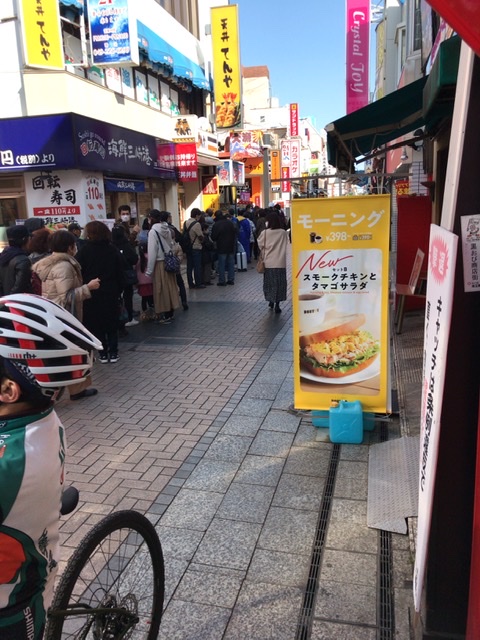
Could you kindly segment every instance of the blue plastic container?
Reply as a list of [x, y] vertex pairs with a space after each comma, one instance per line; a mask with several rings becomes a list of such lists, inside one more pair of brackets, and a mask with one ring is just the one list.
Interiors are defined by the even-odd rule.
[[363, 429], [366, 431], [373, 431], [375, 427], [375, 414], [370, 412], [364, 412], [363, 415]]
[[350, 401], [340, 400], [338, 406], [330, 409], [329, 431], [330, 440], [335, 443], [349, 443], [358, 444], [363, 442], [363, 416], [362, 407], [360, 401]]

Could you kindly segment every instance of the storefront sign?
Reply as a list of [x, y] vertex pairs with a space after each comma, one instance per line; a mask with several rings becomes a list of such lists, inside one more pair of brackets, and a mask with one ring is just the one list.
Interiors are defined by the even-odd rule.
[[71, 143], [71, 120], [69, 115], [56, 115], [52, 116], [5, 119], [0, 120], [0, 172], [23, 171], [33, 169], [56, 169], [73, 167], [75, 162], [73, 147]]
[[230, 160], [224, 160], [221, 166], [217, 167], [217, 173], [220, 186], [241, 186], [245, 184], [245, 168], [243, 163]]
[[117, 179], [109, 178], [104, 181], [106, 190], [112, 192], [133, 192], [137, 193], [141, 192], [145, 192], [145, 182], [140, 180], [136, 180], [128, 178], [123, 178]]
[[230, 133], [229, 146], [231, 160], [241, 161], [246, 158], [256, 158], [263, 157], [262, 138], [262, 131], [245, 131], [235, 131]]
[[437, 460], [441, 426], [440, 422], [444, 387], [448, 344], [452, 310], [458, 237], [442, 227], [431, 225], [429, 251], [427, 297], [426, 301], [424, 353], [421, 418], [419, 480], [419, 496], [416, 553], [414, 572], [414, 602], [416, 611], [420, 611], [425, 575], [426, 563], [431, 522]]
[[216, 211], [220, 209], [220, 200], [218, 178], [217, 176], [206, 176], [201, 176], [202, 184], [202, 206], [204, 211], [210, 208]]
[[348, 114], [367, 105], [369, 101], [369, 44], [370, 22], [370, 0], [347, 0], [346, 16], [347, 20], [346, 55], [346, 96], [347, 100], [346, 109]]
[[277, 150], [272, 150], [270, 153], [270, 162], [271, 166], [270, 177], [272, 182], [280, 179], [281, 175], [280, 152]]
[[241, 122], [241, 73], [238, 22], [238, 5], [229, 5], [211, 8], [211, 22], [213, 65], [213, 75], [215, 91], [216, 115], [216, 127], [222, 129], [238, 127]]
[[159, 167], [160, 177], [167, 179], [175, 179], [176, 176], [175, 171], [175, 143], [157, 143], [157, 159]]
[[25, 175], [25, 190], [28, 210], [33, 212], [34, 217], [39, 217], [44, 219], [46, 225], [51, 227], [66, 226], [72, 222], [77, 222], [83, 226], [91, 220], [102, 219], [106, 218], [105, 203], [105, 198], [102, 174], [85, 173], [76, 170], [68, 171], [49, 171], [31, 172]]
[[291, 161], [291, 140], [281, 140], [281, 167], [290, 167]]
[[92, 57], [92, 63], [96, 66], [104, 65], [111, 66], [124, 65], [139, 66], [138, 40], [136, 19], [129, 7], [129, 0], [87, 0], [88, 16], [89, 20]]
[[291, 155], [290, 162], [290, 178], [296, 178], [301, 177], [300, 155], [301, 147], [300, 140], [290, 140], [290, 151]]
[[294, 361], [294, 379], [295, 407], [303, 409], [329, 409], [333, 402], [342, 399], [350, 401], [360, 400], [365, 411], [388, 412], [390, 408], [388, 393], [388, 334], [390, 197], [380, 196], [309, 199], [292, 200], [292, 258]]
[[290, 136], [295, 137], [299, 135], [299, 120], [298, 103], [291, 103], [289, 107], [290, 117]]
[[190, 182], [198, 180], [198, 169], [196, 145], [195, 143], [183, 143], [175, 145], [175, 168], [179, 180], [183, 182]]
[[480, 258], [480, 215], [461, 216], [462, 244], [464, 280], [464, 288], [465, 292], [480, 292], [479, 262]]
[[196, 124], [197, 116], [182, 116], [172, 120], [172, 125], [171, 138], [173, 142], [194, 142], [196, 138]]
[[250, 159], [246, 159], [244, 164], [245, 168], [245, 174], [247, 177], [252, 176], [259, 176], [263, 175], [264, 171], [264, 165], [263, 158], [254, 158]]
[[281, 170], [282, 178], [281, 187], [281, 191], [284, 193], [290, 192], [289, 169], [289, 167], [282, 167]]
[[156, 143], [153, 137], [107, 123], [73, 114], [74, 134], [74, 144], [77, 155], [78, 166], [82, 168], [95, 169], [102, 171], [113, 171], [121, 174], [130, 173], [131, 175], [159, 177], [159, 172]]
[[63, 70], [65, 66], [63, 51], [63, 45], [60, 26], [59, 4], [58, 0], [20, 0], [22, 18], [25, 65], [31, 67]]

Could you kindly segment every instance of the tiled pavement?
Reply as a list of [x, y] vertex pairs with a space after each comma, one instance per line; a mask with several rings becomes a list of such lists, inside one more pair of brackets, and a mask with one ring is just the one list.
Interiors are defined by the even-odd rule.
[[[237, 275], [235, 286], [191, 291], [189, 312], [178, 311], [172, 325], [138, 325], [121, 341], [120, 360], [116, 364], [95, 365], [94, 380], [99, 396], [79, 402], [60, 401], [57, 409], [67, 427], [69, 451], [68, 477], [81, 491], [81, 506], [62, 523], [65, 559], [92, 525], [114, 509], [132, 508], [147, 514], [157, 527], [165, 551], [167, 603], [160, 635], [161, 640], [233, 640], [408, 639], [412, 568], [408, 536], [389, 534], [387, 568], [382, 557], [385, 547], [381, 533], [366, 526], [368, 444], [333, 446], [322, 430], [315, 429], [307, 415], [290, 411], [293, 400], [291, 308], [287, 302], [281, 315], [272, 314], [262, 297], [261, 277], [253, 268]], [[390, 438], [400, 435], [400, 421], [394, 419], [388, 426]], [[399, 390], [400, 400], [412, 397], [411, 389]], [[408, 341], [408, 319], [400, 340]], [[378, 442], [380, 427], [368, 439]], [[391, 583], [385, 596], [385, 575]]]

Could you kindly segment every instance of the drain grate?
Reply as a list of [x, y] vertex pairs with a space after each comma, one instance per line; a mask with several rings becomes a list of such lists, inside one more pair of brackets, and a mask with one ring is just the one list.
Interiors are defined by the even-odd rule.
[[311, 559], [310, 570], [303, 602], [302, 609], [296, 635], [296, 640], [305, 640], [309, 639], [312, 624], [316, 592], [318, 587], [318, 579], [322, 557], [328, 526], [340, 453], [340, 444], [334, 444], [331, 455], [321, 505], [315, 536]]
[[[378, 549], [377, 592], [377, 608], [378, 640], [393, 640], [395, 628], [395, 610], [393, 576], [393, 564], [392, 535], [390, 531], [379, 530]], [[388, 423], [380, 422], [380, 441], [384, 442], [388, 441], [389, 437]]]

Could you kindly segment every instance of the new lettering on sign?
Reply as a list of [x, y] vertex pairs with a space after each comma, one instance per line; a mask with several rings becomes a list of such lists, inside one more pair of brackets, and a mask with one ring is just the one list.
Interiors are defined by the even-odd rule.
[[366, 106], [369, 101], [369, 44], [370, 22], [370, 0], [347, 0], [347, 11], [346, 16], [347, 20], [346, 55], [346, 82], [347, 114]]
[[238, 5], [230, 5], [211, 8], [211, 23], [213, 62], [214, 94], [216, 106], [216, 128], [225, 129], [237, 127], [241, 124], [241, 71], [239, 47], [238, 16]]
[[20, 4], [21, 10], [23, 33], [25, 62], [26, 66], [40, 68], [63, 70], [65, 65], [64, 59], [60, 23], [59, 4], [58, 0], [21, 0]]
[[431, 225], [430, 236], [425, 321], [425, 326], [421, 421], [420, 446], [418, 518], [415, 565], [414, 570], [414, 602], [416, 611], [420, 611], [424, 582], [430, 530], [441, 424], [440, 422], [445, 378], [447, 353], [452, 312], [458, 237], [442, 227]]
[[388, 304], [390, 204], [389, 196], [372, 196], [307, 199], [292, 200], [292, 282], [294, 354], [294, 393], [295, 407], [303, 409], [329, 409], [333, 401], [342, 399], [350, 401], [360, 400], [365, 411], [384, 412], [389, 410], [388, 377]]
[[87, 0], [88, 14], [90, 29], [90, 40], [93, 65], [98, 66], [104, 65], [109, 66], [126, 65], [139, 66], [139, 53], [136, 20], [129, 7], [129, 0]]

